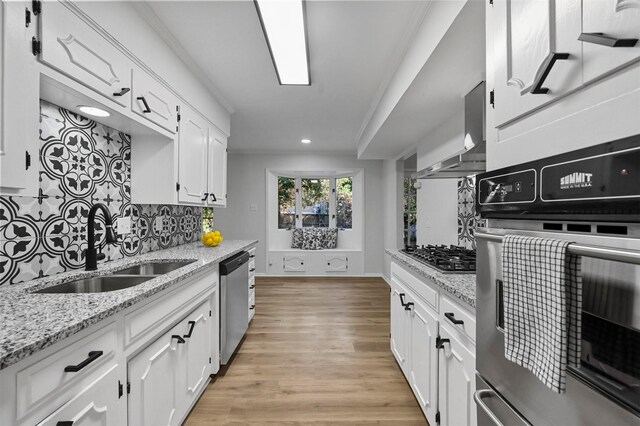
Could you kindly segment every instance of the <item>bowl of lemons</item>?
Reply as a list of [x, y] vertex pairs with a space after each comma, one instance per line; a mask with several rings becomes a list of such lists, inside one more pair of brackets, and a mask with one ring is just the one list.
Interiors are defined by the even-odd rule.
[[219, 245], [223, 240], [223, 238], [219, 230], [215, 230], [213, 231], [207, 232], [203, 235], [201, 239], [203, 244], [208, 247], [215, 247]]

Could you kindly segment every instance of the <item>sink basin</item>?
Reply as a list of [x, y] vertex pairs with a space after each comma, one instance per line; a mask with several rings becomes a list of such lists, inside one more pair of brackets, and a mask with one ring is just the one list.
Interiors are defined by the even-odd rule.
[[33, 293], [99, 293], [125, 289], [131, 287], [138, 285], [144, 282], [155, 278], [155, 276], [144, 276], [140, 275], [132, 276], [124, 276], [110, 275], [108, 276], [102, 276], [78, 280], [65, 283], [39, 290]]
[[159, 275], [171, 272], [194, 262], [192, 259], [187, 261], [171, 262], [163, 262], [147, 263], [134, 266], [114, 272], [114, 275]]

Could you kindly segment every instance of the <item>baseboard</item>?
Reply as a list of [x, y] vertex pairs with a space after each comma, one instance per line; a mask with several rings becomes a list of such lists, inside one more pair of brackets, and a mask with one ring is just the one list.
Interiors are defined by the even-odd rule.
[[255, 274], [258, 276], [269, 278], [381, 278], [387, 281], [382, 274], [376, 273], [369, 274], [362, 274], [342, 275], [326, 274], [318, 275], [304, 274], [297, 275], [293, 274], [279, 275]]

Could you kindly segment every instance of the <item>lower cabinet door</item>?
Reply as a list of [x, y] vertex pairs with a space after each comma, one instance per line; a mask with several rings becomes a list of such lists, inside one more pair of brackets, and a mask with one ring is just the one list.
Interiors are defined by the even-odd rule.
[[407, 318], [400, 294], [405, 295], [404, 291], [398, 287], [393, 287], [391, 291], [390, 306], [390, 338], [391, 350], [397, 361], [405, 374], [407, 374], [406, 333], [406, 318]]
[[449, 340], [439, 351], [439, 407], [441, 418], [441, 426], [475, 426], [477, 422], [476, 406], [473, 397], [475, 390], [475, 357], [473, 351], [467, 347], [448, 330], [446, 325], [441, 325], [440, 330], [440, 338]]
[[55, 426], [61, 424], [72, 424], [76, 426], [119, 426], [127, 424], [126, 411], [124, 403], [125, 398], [119, 396], [119, 379], [125, 375], [121, 366], [116, 364], [99, 377], [90, 385], [79, 393], [70, 401], [64, 405], [40, 423], [41, 426]]
[[435, 424], [437, 384], [437, 351], [435, 344], [438, 331], [438, 319], [421, 304], [414, 300], [410, 300], [415, 304], [410, 312], [409, 321], [410, 336], [408, 340], [409, 345], [410, 375], [409, 380], [418, 401], [430, 424]]
[[211, 333], [210, 329], [213, 318], [209, 316], [210, 306], [210, 300], [201, 305], [190, 315], [187, 318], [186, 324], [188, 328], [184, 337], [186, 341], [185, 348], [186, 366], [186, 385], [181, 390], [185, 410], [188, 409], [211, 374], [211, 365], [210, 360], [212, 356], [211, 349]]
[[185, 343], [180, 343], [184, 329], [184, 325], [180, 323], [130, 360], [128, 364], [128, 374], [130, 385], [130, 393], [128, 401], [128, 416], [130, 425], [171, 425], [178, 424], [182, 417], [179, 401], [177, 380], [180, 374], [184, 374], [182, 360]]

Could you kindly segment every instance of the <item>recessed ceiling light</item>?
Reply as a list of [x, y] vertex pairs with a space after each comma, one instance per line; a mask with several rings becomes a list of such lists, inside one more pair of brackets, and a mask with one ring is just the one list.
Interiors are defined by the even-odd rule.
[[309, 139], [303, 139], [302, 138], [301, 143], [306, 144], [310, 144], [311, 142], [311, 140]]
[[254, 0], [258, 14], [279, 81], [280, 85], [310, 85], [308, 50], [306, 32], [305, 6], [303, 0]]
[[88, 115], [94, 116], [97, 117], [109, 117], [111, 114], [107, 111], [96, 107], [80, 105], [78, 107], [80, 111]]

